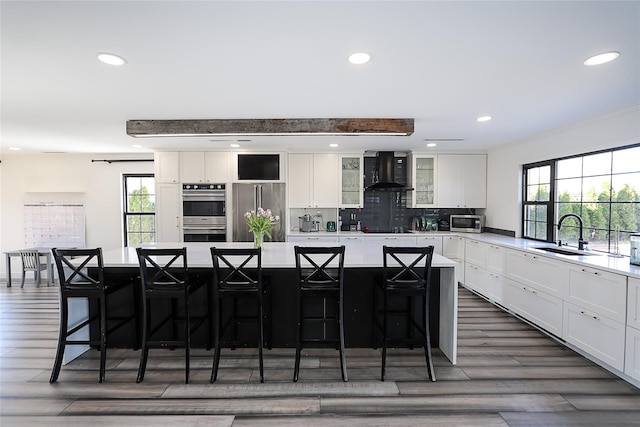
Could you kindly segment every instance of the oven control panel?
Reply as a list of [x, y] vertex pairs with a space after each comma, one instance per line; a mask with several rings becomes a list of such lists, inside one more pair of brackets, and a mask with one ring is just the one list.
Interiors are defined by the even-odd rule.
[[183, 184], [183, 190], [195, 191], [202, 190], [224, 190], [225, 188], [225, 184], [207, 184], [199, 183], [197, 184]]

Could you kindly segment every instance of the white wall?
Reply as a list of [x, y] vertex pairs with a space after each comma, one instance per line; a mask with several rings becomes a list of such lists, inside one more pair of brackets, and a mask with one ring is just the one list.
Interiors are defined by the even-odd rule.
[[[123, 246], [122, 207], [122, 173], [153, 173], [153, 162], [130, 162], [112, 163], [92, 162], [91, 159], [152, 159], [153, 155], [57, 154], [47, 154], [35, 155], [17, 154], [3, 156], [0, 165], [0, 252], [24, 248], [23, 203], [28, 202], [82, 202], [85, 206], [86, 246], [91, 247], [101, 246], [105, 251]], [[4, 256], [0, 265], [0, 276], [5, 277], [6, 270]], [[19, 266], [19, 259], [16, 264], [12, 264], [12, 275], [15, 279]]]
[[523, 164], [633, 144], [640, 142], [640, 105], [629, 108], [566, 127], [542, 134], [490, 150], [488, 154], [487, 195], [486, 226], [500, 229], [516, 231], [516, 237], [521, 235], [521, 192], [522, 178], [521, 173]]

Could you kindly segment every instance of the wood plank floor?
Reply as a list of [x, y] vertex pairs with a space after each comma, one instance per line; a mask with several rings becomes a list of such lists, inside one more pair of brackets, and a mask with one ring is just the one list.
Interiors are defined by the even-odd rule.
[[388, 357], [387, 382], [379, 382], [380, 354], [378, 350], [348, 349], [347, 360], [350, 382], [341, 382], [337, 352], [332, 350], [312, 350], [305, 352], [298, 383], [292, 383], [294, 351], [286, 349], [265, 350], [266, 383], [258, 383], [256, 350], [224, 350], [217, 384], [209, 384], [212, 351], [196, 350], [192, 358], [192, 384], [184, 384], [183, 351], [151, 351], [145, 382], [135, 384], [139, 351], [114, 349], [108, 352], [106, 383], [97, 383], [98, 353], [92, 350], [63, 368], [57, 384], [48, 383], [57, 337], [58, 300], [56, 287], [5, 288], [4, 283], [0, 289], [0, 426], [11, 426], [214, 426], [388, 426], [463, 425], [502, 426], [603, 426], [640, 425], [640, 390], [625, 382], [461, 287], [459, 322], [459, 365], [453, 366], [435, 349], [436, 383], [429, 382], [421, 350], [393, 350]]

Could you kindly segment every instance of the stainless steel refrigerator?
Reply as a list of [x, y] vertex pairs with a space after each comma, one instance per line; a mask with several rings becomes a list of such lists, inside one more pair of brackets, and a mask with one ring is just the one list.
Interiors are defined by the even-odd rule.
[[253, 235], [248, 229], [244, 215], [248, 211], [255, 210], [259, 207], [271, 210], [273, 215], [277, 215], [281, 218], [271, 231], [271, 239], [265, 236], [265, 241], [285, 242], [285, 183], [232, 183], [232, 216], [233, 220], [232, 241], [239, 242], [253, 241]]

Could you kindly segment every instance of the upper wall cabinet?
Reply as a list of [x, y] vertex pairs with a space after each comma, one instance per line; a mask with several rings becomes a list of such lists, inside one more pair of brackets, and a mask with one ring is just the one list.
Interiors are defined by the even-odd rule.
[[410, 167], [408, 175], [409, 180], [408, 185], [415, 189], [409, 193], [408, 203], [408, 207], [417, 208], [431, 208], [436, 206], [436, 155], [427, 155], [411, 154], [408, 158]]
[[486, 208], [486, 195], [487, 159], [486, 155], [437, 155], [437, 206], [444, 208]]
[[338, 187], [339, 183], [339, 158], [338, 154], [304, 154], [289, 154], [287, 187], [288, 187], [289, 208], [336, 208], [339, 203]]
[[179, 173], [179, 152], [154, 152], [154, 176], [157, 183], [178, 183], [180, 178]]
[[363, 155], [354, 155], [342, 154], [340, 157], [340, 164], [341, 170], [339, 175], [340, 181], [339, 185], [340, 193], [340, 202], [339, 207], [344, 208], [359, 208], [363, 207], [363, 187], [364, 183], [363, 170]]
[[180, 180], [184, 183], [224, 183], [230, 180], [230, 152], [180, 152]]

